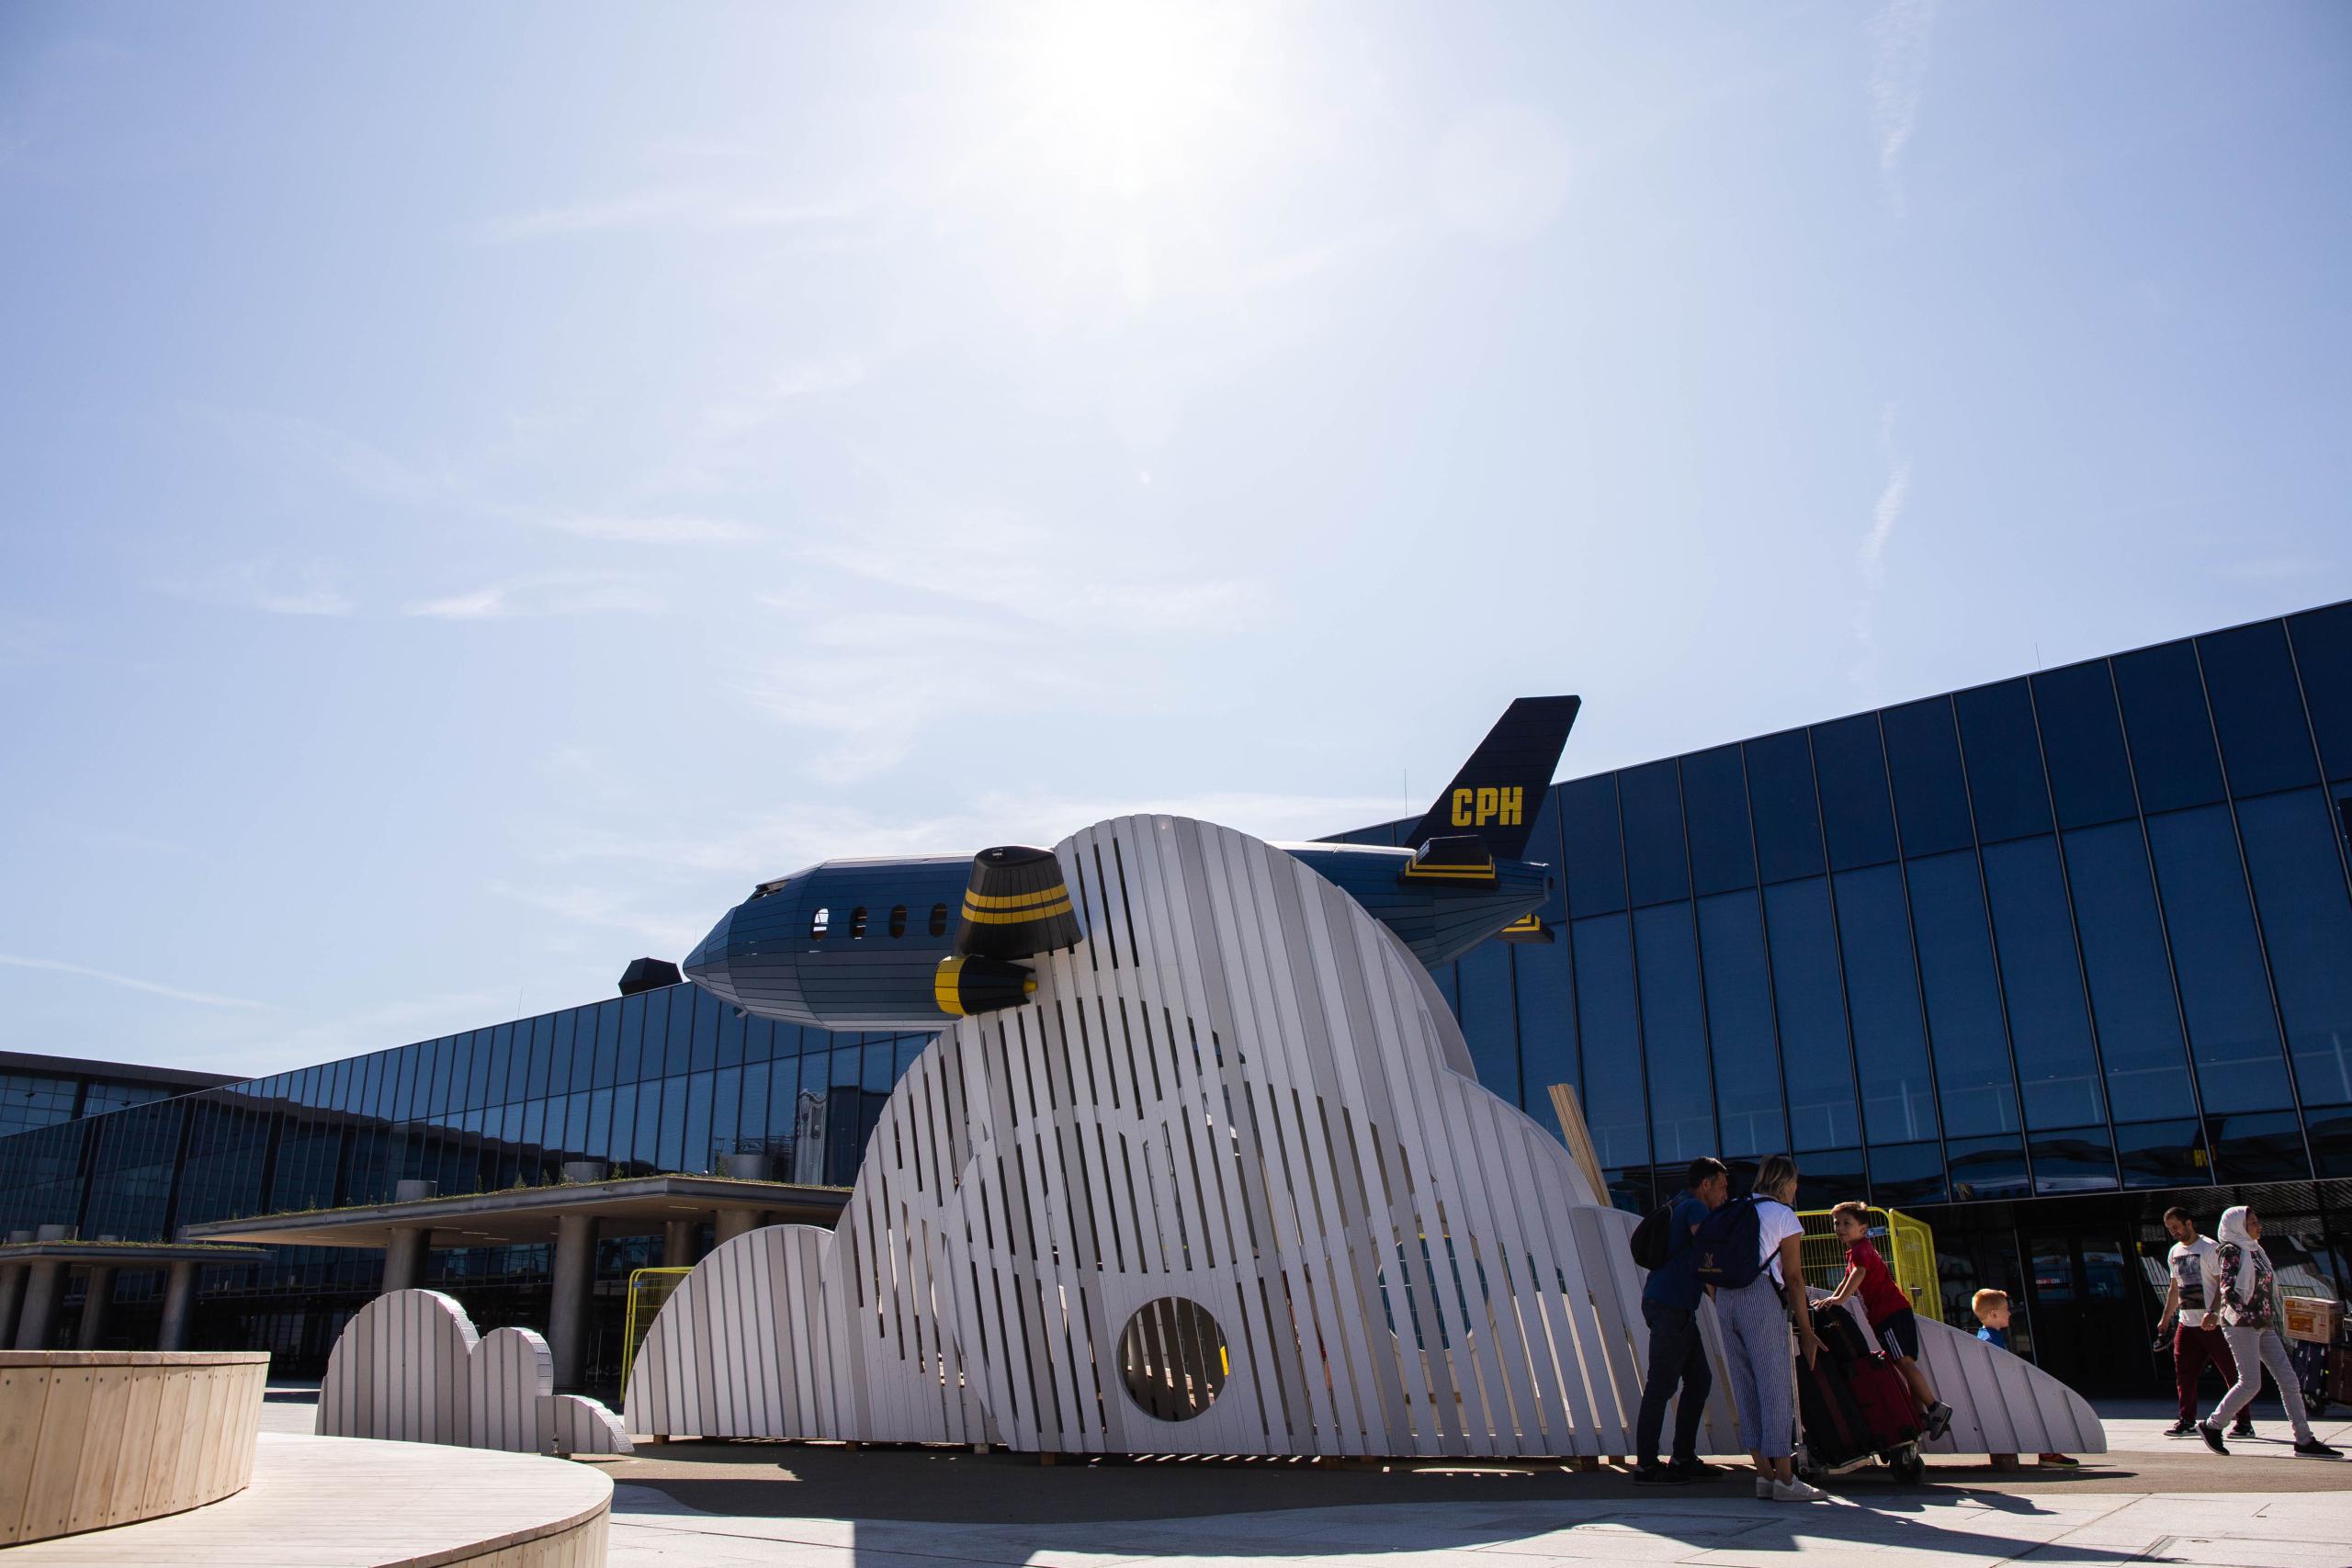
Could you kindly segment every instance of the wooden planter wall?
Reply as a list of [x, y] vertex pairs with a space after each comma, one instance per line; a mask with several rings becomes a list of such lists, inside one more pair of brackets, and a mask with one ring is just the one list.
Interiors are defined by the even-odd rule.
[[262, 1352], [0, 1351], [0, 1545], [35, 1540], [181, 1512], [243, 1490], [251, 1477], [269, 1357]]

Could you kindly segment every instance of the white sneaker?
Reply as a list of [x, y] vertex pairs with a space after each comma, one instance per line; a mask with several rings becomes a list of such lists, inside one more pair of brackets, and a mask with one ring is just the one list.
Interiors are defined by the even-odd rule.
[[1773, 1500], [1775, 1483], [1771, 1478], [1758, 1473], [1755, 1482], [1755, 1495], [1758, 1500]]
[[1785, 1483], [1775, 1482], [1770, 1488], [1773, 1500], [1783, 1502], [1805, 1502], [1825, 1500], [1828, 1494], [1800, 1478], [1794, 1478]]

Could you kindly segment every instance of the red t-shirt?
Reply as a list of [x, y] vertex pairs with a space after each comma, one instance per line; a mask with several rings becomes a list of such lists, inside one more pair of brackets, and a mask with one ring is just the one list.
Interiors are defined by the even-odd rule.
[[1861, 1271], [1861, 1280], [1857, 1294], [1860, 1297], [1871, 1323], [1875, 1326], [1899, 1312], [1911, 1308], [1910, 1299], [1894, 1281], [1883, 1258], [1867, 1237], [1849, 1245], [1847, 1249], [1849, 1264]]

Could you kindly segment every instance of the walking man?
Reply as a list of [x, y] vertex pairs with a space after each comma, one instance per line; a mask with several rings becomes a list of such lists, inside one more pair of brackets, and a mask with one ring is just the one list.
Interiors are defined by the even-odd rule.
[[[1702, 1289], [1692, 1268], [1691, 1235], [1701, 1220], [1728, 1199], [1728, 1168], [1717, 1158], [1703, 1156], [1691, 1163], [1686, 1174], [1686, 1192], [1675, 1201], [1669, 1217], [1670, 1248], [1666, 1263], [1650, 1273], [1644, 1288], [1643, 1314], [1650, 1329], [1648, 1364], [1636, 1425], [1637, 1467], [1634, 1477], [1638, 1484], [1685, 1484], [1709, 1472], [1694, 1449], [1713, 1381], [1697, 1318]], [[1666, 1406], [1679, 1385], [1680, 1394], [1670, 1464], [1659, 1464], [1657, 1455]]]
[[[2218, 1317], [2219, 1263], [2216, 1242], [2199, 1234], [2194, 1219], [2185, 1208], [2175, 1206], [2165, 1212], [2164, 1224], [2176, 1242], [2168, 1255], [2169, 1285], [2158, 1327], [2160, 1335], [2177, 1322], [2173, 1340], [2177, 1410], [2177, 1421], [2165, 1435], [2181, 1438], [2198, 1435], [2198, 1393], [2200, 1375], [2209, 1363], [2218, 1370], [2225, 1390], [2234, 1382], [2238, 1372]], [[2252, 1438], [2256, 1435], [2247, 1412], [2241, 1411], [2231, 1437]]]

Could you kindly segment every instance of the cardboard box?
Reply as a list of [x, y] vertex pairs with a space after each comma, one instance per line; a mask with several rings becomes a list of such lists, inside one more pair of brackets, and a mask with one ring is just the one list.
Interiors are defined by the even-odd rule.
[[2288, 1339], [2329, 1344], [2335, 1340], [2341, 1329], [2344, 1309], [2342, 1303], [2333, 1299], [2281, 1296], [2281, 1327], [2282, 1336]]

